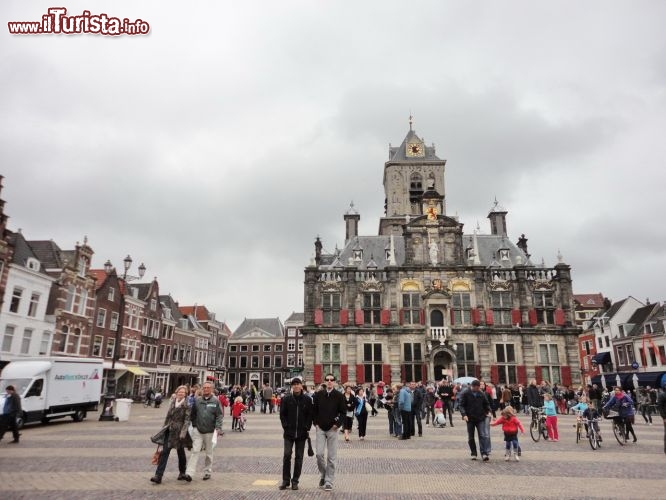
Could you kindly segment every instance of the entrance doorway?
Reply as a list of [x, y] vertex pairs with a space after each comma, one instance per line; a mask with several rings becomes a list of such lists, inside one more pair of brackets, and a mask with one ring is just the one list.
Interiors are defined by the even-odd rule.
[[433, 378], [437, 381], [447, 378], [452, 381], [455, 377], [454, 368], [454, 358], [448, 351], [441, 350], [436, 352], [433, 358]]

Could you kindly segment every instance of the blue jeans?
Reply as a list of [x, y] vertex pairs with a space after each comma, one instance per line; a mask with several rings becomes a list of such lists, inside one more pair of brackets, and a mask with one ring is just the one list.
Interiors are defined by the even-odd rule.
[[468, 442], [472, 456], [477, 456], [477, 448], [475, 438], [475, 430], [478, 434], [479, 438], [479, 446], [481, 455], [490, 455], [490, 437], [487, 431], [486, 419], [482, 420], [477, 422], [469, 421], [467, 422]]

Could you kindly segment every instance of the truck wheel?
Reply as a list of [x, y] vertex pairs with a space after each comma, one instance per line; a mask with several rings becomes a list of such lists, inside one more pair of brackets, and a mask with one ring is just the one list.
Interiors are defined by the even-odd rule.
[[86, 412], [82, 410], [77, 410], [72, 417], [75, 422], [81, 422], [86, 416]]
[[22, 429], [25, 423], [27, 416], [25, 412], [22, 412], [21, 414], [16, 417], [16, 426], [18, 430]]

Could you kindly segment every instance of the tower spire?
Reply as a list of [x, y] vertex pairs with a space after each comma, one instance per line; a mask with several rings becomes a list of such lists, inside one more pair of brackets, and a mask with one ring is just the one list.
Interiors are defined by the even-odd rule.
[[413, 119], [413, 117], [411, 112], [410, 110], [409, 121], [409, 127], [410, 131], [412, 131]]

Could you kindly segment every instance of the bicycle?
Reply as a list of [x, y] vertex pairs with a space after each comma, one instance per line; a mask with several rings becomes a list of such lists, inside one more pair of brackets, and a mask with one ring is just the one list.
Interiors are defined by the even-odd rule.
[[548, 438], [548, 433], [546, 425], [546, 417], [543, 408], [535, 407], [530, 407], [532, 415], [532, 420], [530, 426], [530, 434], [534, 442], [538, 442], [542, 436], [546, 441]]
[[246, 428], [246, 410], [242, 412], [241, 412], [237, 426], [239, 432], [243, 432]]
[[600, 418], [588, 418], [585, 423], [586, 423], [588, 431], [588, 438], [591, 448], [594, 450], [598, 449], [601, 445], [601, 437], [597, 428], [598, 424], [601, 420]]
[[582, 416], [582, 411], [577, 411], [577, 415], [575, 427], [576, 427], [576, 443], [577, 445], [580, 441], [582, 436], [583, 425]]
[[626, 445], [628, 440], [627, 432], [625, 423], [624, 418], [620, 417], [618, 411], [610, 410], [606, 413], [605, 418], [612, 420], [612, 426], [613, 432], [618, 443], [622, 446]]

